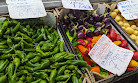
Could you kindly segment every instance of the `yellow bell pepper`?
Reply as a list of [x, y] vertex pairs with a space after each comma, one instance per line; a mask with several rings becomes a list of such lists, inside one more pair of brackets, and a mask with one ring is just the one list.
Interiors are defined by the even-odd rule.
[[128, 66], [130, 67], [134, 67], [138, 66], [138, 62], [134, 60], [131, 60]]
[[121, 41], [114, 41], [113, 43], [117, 45], [118, 47], [121, 43]]

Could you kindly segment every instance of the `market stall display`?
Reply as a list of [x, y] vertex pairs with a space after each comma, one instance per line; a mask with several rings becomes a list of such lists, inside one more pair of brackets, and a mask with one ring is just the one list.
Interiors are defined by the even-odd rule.
[[[91, 71], [96, 72], [100, 74], [101, 76], [106, 77], [110, 76], [110, 74], [113, 74], [103, 69], [94, 62], [88, 55], [88, 54], [92, 48], [100, 38], [102, 34], [104, 34], [111, 39], [113, 43], [119, 46], [124, 48], [129, 49], [128, 41], [123, 38], [122, 37], [115, 29], [110, 22], [110, 20], [106, 14], [102, 15], [99, 15], [96, 13], [97, 9], [93, 11], [87, 11], [73, 10], [69, 10], [63, 9], [60, 15], [60, 27], [64, 29], [63, 32], [66, 32], [66, 34], [69, 40], [72, 44], [71, 44], [77, 55], [82, 56], [83, 56], [83, 59], [84, 60], [88, 63], [87, 64], [91, 66], [90, 72]], [[136, 67], [138, 62], [137, 62], [133, 60], [132, 59], [129, 65], [127, 71], [131, 71], [128, 69], [130, 69], [129, 67], [132, 67], [131, 64], [134, 61], [134, 63], [136, 62], [135, 67], [131, 68], [133, 71]], [[82, 59], [82, 58], [78, 58], [81, 59]]]

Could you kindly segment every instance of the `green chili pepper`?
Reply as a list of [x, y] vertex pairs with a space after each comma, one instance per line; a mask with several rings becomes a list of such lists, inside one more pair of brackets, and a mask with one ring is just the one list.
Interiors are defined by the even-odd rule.
[[23, 75], [28, 74], [28, 71], [26, 70], [21, 70], [15, 74], [17, 75], [15, 76], [19, 76]]
[[75, 50], [77, 55], [80, 60], [83, 60], [83, 58], [81, 54], [81, 53], [78, 48], [74, 47]]
[[23, 81], [19, 80], [19, 81], [15, 83], [23, 83]]
[[59, 48], [60, 47], [56, 46], [53, 51], [53, 52], [50, 53], [50, 55], [53, 55], [59, 52]]
[[6, 45], [0, 45], [0, 49], [7, 49], [9, 47]]
[[27, 66], [32, 67], [40, 67], [41, 64], [38, 63], [32, 64], [30, 61], [26, 63]]
[[29, 61], [33, 63], [34, 63], [38, 62], [41, 58], [42, 57], [37, 56], [35, 57], [34, 58]]
[[65, 68], [71, 70], [78, 69], [77, 66], [73, 65], [69, 65]]
[[13, 33], [17, 32], [20, 27], [20, 22], [14, 27], [16, 28], [12, 29], [11, 33]]
[[33, 72], [35, 70], [31, 67], [29, 67], [25, 65], [24, 68], [30, 72]]
[[66, 65], [68, 63], [66, 62], [62, 62], [58, 63], [60, 66]]
[[70, 70], [66, 70], [65, 69], [64, 74], [70, 74], [72, 72]]
[[31, 52], [30, 53], [29, 52], [27, 56], [26, 56], [24, 61], [27, 61], [32, 58], [35, 57], [36, 54]]
[[16, 77], [17, 79], [16, 74], [15, 72], [11, 79], [9, 83], [16, 83]]
[[40, 79], [37, 80], [30, 83], [38, 83], [42, 80]]
[[49, 48], [53, 47], [53, 43], [44, 43], [42, 47], [40, 48], [44, 51], [49, 51], [50, 49]]
[[43, 39], [46, 40], [47, 39], [45, 31], [45, 30], [42, 26], [41, 31], [43, 35]]
[[19, 70], [24, 70], [25, 69], [24, 66], [19, 66]]
[[73, 45], [71, 46], [75, 46], [74, 47], [80, 44], [82, 42], [75, 42], [71, 44]]
[[60, 52], [64, 52], [64, 42], [62, 42], [64, 41], [60, 42]]
[[42, 80], [38, 83], [47, 83], [47, 81], [46, 80]]
[[65, 62], [68, 64], [81, 66], [87, 66], [87, 63], [85, 61], [79, 60], [69, 60]]
[[25, 58], [25, 54], [24, 51], [17, 50], [16, 49], [15, 54], [19, 55], [18, 56], [22, 61], [23, 64]]
[[53, 81], [51, 82], [55, 81], [55, 78], [57, 74], [57, 70], [55, 69], [51, 71], [50, 77], [50, 81]]
[[73, 39], [72, 35], [71, 37], [68, 29], [66, 32], [66, 33], [70, 41], [74, 40]]
[[55, 64], [50, 65], [51, 70], [52, 69], [56, 69], [60, 67], [59, 63], [57, 62], [53, 63]]
[[41, 72], [49, 73], [53, 70], [49, 69], [46, 69], [42, 70], [38, 70]]
[[37, 30], [36, 34], [32, 36], [33, 39], [37, 37], [39, 34], [40, 36], [40, 33], [41, 29], [37, 29]]
[[26, 81], [27, 83], [31, 83], [33, 81], [33, 77], [30, 73], [30, 75], [26, 77]]
[[50, 34], [46, 28], [46, 33], [49, 40], [52, 41], [53, 41], [53, 38]]
[[69, 60], [75, 59], [75, 57], [76, 55], [69, 53], [68, 54], [68, 55], [63, 58]]
[[57, 73], [57, 76], [59, 76], [63, 74], [65, 70], [66, 66], [67, 65], [60, 67]]
[[7, 32], [6, 30], [5, 34], [10, 34], [11, 30], [10, 28], [7, 28]]
[[13, 43], [11, 39], [8, 38], [7, 41], [8, 46], [11, 47], [12, 47]]
[[2, 72], [7, 66], [9, 62], [7, 58], [0, 66], [0, 72]]
[[14, 37], [14, 41], [17, 42], [21, 41], [23, 39], [20, 37]]
[[34, 41], [34, 42], [38, 42], [42, 40], [43, 38], [43, 34], [40, 34]]
[[0, 83], [4, 83], [8, 80], [7, 79], [6, 75], [4, 75], [0, 77]]
[[8, 41], [4, 40], [0, 42], [0, 45], [3, 45], [7, 43], [7, 42]]
[[61, 75], [57, 77], [56, 78], [57, 81], [63, 81], [68, 79], [71, 75], [69, 74], [65, 74], [67, 75]]
[[19, 78], [20, 79], [18, 80], [25, 81], [26, 78], [25, 75], [23, 75]]
[[75, 42], [77, 38], [77, 33], [75, 29], [72, 39], [71, 43], [72, 42]]
[[54, 57], [55, 59], [60, 57], [66, 55], [66, 52], [61, 52], [54, 55]]
[[39, 52], [41, 55], [41, 57], [45, 56], [45, 53], [41, 50], [39, 45], [37, 45], [36, 48], [36, 52]]
[[79, 82], [78, 78], [74, 75], [72, 77], [72, 83], [79, 83]]
[[14, 73], [14, 66], [13, 62], [9, 64], [8, 69], [8, 75], [10, 79], [11, 79]]
[[15, 71], [16, 71], [20, 64], [20, 59], [18, 58], [14, 58], [13, 63], [14, 63], [16, 68], [15, 67]]
[[30, 44], [23, 40], [22, 40], [25, 46], [26, 47], [31, 48], [29, 47], [33, 47], [33, 44]]
[[48, 82], [50, 80], [48, 74], [44, 72], [40, 72], [41, 77], [40, 75], [40, 77], [43, 79], [46, 79]]
[[27, 42], [31, 43], [33, 40], [28, 36], [20, 32], [17, 32], [17, 34], [21, 35]]
[[4, 54], [0, 56], [0, 59], [8, 59], [12, 57], [12, 54]]
[[4, 73], [0, 73], [0, 77], [4, 75]]

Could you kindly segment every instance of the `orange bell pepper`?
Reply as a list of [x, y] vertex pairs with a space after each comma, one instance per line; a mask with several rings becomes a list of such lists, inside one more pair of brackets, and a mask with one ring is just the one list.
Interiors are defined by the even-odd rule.
[[88, 52], [88, 49], [81, 45], [79, 45], [77, 46], [81, 53], [83, 53], [85, 56]]
[[92, 67], [90, 71], [91, 71], [95, 72], [100, 73], [100, 67], [98, 66], [94, 66], [96, 67]]

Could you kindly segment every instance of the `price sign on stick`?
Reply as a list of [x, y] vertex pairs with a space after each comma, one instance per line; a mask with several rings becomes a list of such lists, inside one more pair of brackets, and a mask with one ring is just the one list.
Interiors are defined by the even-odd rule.
[[9, 3], [8, 6], [9, 14], [11, 18], [15, 19], [19, 19], [34, 18], [43, 17], [47, 15], [43, 4], [42, 1], [38, 0], [37, 1], [35, 0], [37, 2], [31, 2], [31, 0], [25, 1], [26, 0], [20, 1], [21, 0], [17, 1], [19, 0], [15, 0], [15, 3], [11, 2], [7, 2]]
[[93, 9], [89, 1], [90, 0], [62, 0], [63, 7], [69, 9], [73, 9], [86, 10], [93, 10]]
[[113, 74], [117, 74], [119, 76], [123, 74], [126, 70], [129, 63], [134, 53], [132, 51], [119, 47], [113, 43], [112, 42], [107, 36], [103, 35], [102, 36], [94, 46], [91, 50], [88, 55], [100, 66], [105, 69], [113, 73]]
[[138, 19], [138, 0], [129, 0], [127, 1], [119, 2], [117, 6], [118, 6], [118, 8], [120, 11], [123, 17], [128, 20]]

